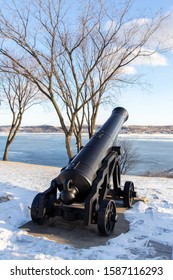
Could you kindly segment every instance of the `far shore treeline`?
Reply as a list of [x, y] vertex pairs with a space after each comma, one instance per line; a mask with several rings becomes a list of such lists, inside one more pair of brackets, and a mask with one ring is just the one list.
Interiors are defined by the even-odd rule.
[[[123, 126], [121, 133], [124, 134], [132, 133], [136, 134], [173, 134], [173, 125], [161, 126], [143, 126], [135, 125], [131, 125], [129, 126]], [[63, 131], [60, 127], [48, 125], [38, 125], [36, 126], [22, 126], [19, 130], [19, 132], [24, 133], [63, 133]], [[6, 125], [2, 126], [0, 126], [0, 133], [5, 133], [9, 132], [10, 128], [10, 126]], [[83, 126], [83, 133], [88, 132], [87, 130], [87, 126]], [[100, 125], [96, 126], [96, 130], [99, 129]]]

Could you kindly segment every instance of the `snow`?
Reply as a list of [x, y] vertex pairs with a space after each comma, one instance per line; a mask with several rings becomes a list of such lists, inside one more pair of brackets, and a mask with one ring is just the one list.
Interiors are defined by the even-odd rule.
[[154, 133], [150, 134], [142, 133], [144, 134], [136, 133], [129, 133], [125, 134], [119, 134], [119, 139], [126, 138], [129, 140], [137, 140], [154, 141], [171, 142], [173, 141], [173, 134], [169, 133], [171, 134], [165, 134], [157, 133], [159, 134]]
[[146, 246], [151, 240], [166, 245], [173, 246], [173, 188], [172, 179], [166, 178], [131, 176], [122, 176], [123, 181], [129, 180], [134, 182], [135, 188], [141, 197], [147, 197], [147, 202], [140, 201], [135, 203], [132, 208], [125, 212], [125, 217], [130, 223], [130, 228], [128, 232], [122, 234], [117, 237], [110, 237], [109, 241], [104, 245], [88, 248], [76, 248], [68, 244], [61, 244], [41, 236], [40, 237], [32, 236], [24, 230], [19, 228], [23, 224], [31, 220], [29, 207], [30, 207], [33, 199], [38, 192], [43, 191], [49, 187], [51, 180], [57, 176], [60, 169], [56, 167], [52, 167], [10, 162], [6, 162], [0, 161], [0, 259], [3, 260], [63, 260], [75, 260], [79, 259], [84, 260], [125, 260], [154, 259], [160, 259], [155, 254], [153, 246]]

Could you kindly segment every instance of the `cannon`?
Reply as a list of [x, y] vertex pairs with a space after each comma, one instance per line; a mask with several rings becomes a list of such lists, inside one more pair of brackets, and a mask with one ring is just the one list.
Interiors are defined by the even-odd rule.
[[124, 207], [128, 208], [132, 206], [136, 194], [133, 182], [129, 181], [125, 182], [124, 187], [121, 186], [121, 179], [120, 160], [121, 150], [117, 143], [117, 138], [123, 124], [128, 118], [128, 113], [123, 107], [118, 107], [113, 110], [111, 115], [108, 119], [94, 135], [89, 141], [69, 163], [61, 170], [59, 175], [51, 181], [50, 187], [43, 192], [36, 195], [31, 206], [31, 217], [33, 222], [39, 224], [44, 224], [48, 219], [56, 216], [60, 216], [68, 220], [82, 219], [85, 225], [97, 224], [99, 233], [102, 235], [108, 236], [112, 234], [117, 219], [116, 200], [120, 198], [123, 202]]

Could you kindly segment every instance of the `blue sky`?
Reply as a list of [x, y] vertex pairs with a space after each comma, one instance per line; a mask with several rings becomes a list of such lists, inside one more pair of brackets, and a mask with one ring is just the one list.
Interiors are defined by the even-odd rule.
[[150, 85], [146, 85], [146, 89], [141, 89], [136, 87], [127, 90], [123, 92], [122, 96], [120, 96], [119, 103], [120, 105], [125, 107], [129, 112], [129, 124], [154, 125], [173, 125], [173, 54], [171, 55], [167, 56], [168, 66], [160, 66], [152, 67], [148, 73], [145, 78]]
[[[166, 66], [159, 65], [151, 67], [148, 71], [148, 73], [145, 77], [149, 84], [149, 87], [146, 86], [146, 91], [139, 88], [134, 88], [127, 91], [123, 93], [119, 101], [120, 105], [124, 106], [129, 112], [129, 119], [127, 123], [132, 124], [139, 124], [146, 125], [144, 124], [157, 125], [173, 125], [173, 52], [170, 52], [162, 54], [166, 60]], [[141, 8], [150, 8], [154, 11], [161, 7], [165, 12], [173, 10], [173, 2], [169, 0], [145, 1], [141, 1], [139, 0], [135, 3]], [[173, 38], [173, 33], [171, 34], [170, 30], [173, 29], [173, 20], [170, 20], [166, 28]]]
[[[127, 109], [129, 113], [129, 118], [126, 124], [128, 125], [132, 124], [141, 125], [173, 125], [173, 50], [166, 53], [163, 53], [159, 56], [154, 58], [150, 67], [149, 67], [142, 63], [134, 66], [134, 70], [138, 73], [143, 73], [146, 75], [142, 78], [146, 81], [143, 88], [136, 86], [123, 89], [121, 94], [120, 94], [117, 102], [117, 106], [121, 106]], [[38, 106], [37, 107], [33, 107], [25, 113], [22, 125], [35, 125], [42, 124], [59, 125], [56, 113], [50, 105], [49, 108]], [[132, 15], [138, 10], [143, 11], [145, 8], [149, 15], [150, 14], [155, 13], [161, 7], [165, 12], [173, 10], [173, 2], [170, 0], [144, 0], [146, 1], [136, 0], [132, 11]], [[11, 114], [5, 110], [2, 110], [2, 105], [0, 108], [0, 125], [5, 125], [10, 124]], [[101, 124], [110, 116], [111, 109], [107, 110], [102, 108], [99, 113], [97, 123]], [[170, 37], [170, 42], [173, 48], [173, 15], [167, 23], [166, 29]]]

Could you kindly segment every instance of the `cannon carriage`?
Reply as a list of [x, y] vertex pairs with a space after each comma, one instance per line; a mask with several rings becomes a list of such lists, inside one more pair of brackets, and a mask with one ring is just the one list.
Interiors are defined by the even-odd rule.
[[123, 124], [128, 119], [128, 113], [123, 107], [118, 107], [113, 110], [111, 115], [102, 127], [95, 134], [90, 140], [60, 173], [57, 177], [53, 179], [49, 188], [43, 192], [36, 195], [31, 206], [31, 217], [33, 222], [39, 224], [44, 224], [48, 219], [56, 216], [60, 216], [68, 220], [82, 219], [85, 225], [97, 224], [99, 234], [107, 236], [112, 234], [117, 219], [116, 202], [117, 199], [122, 199], [124, 206], [128, 208], [132, 206], [136, 194], [133, 182], [129, 181], [126, 182], [122, 188], [121, 183], [120, 157], [121, 153], [120, 148], [117, 144], [117, 138]]

